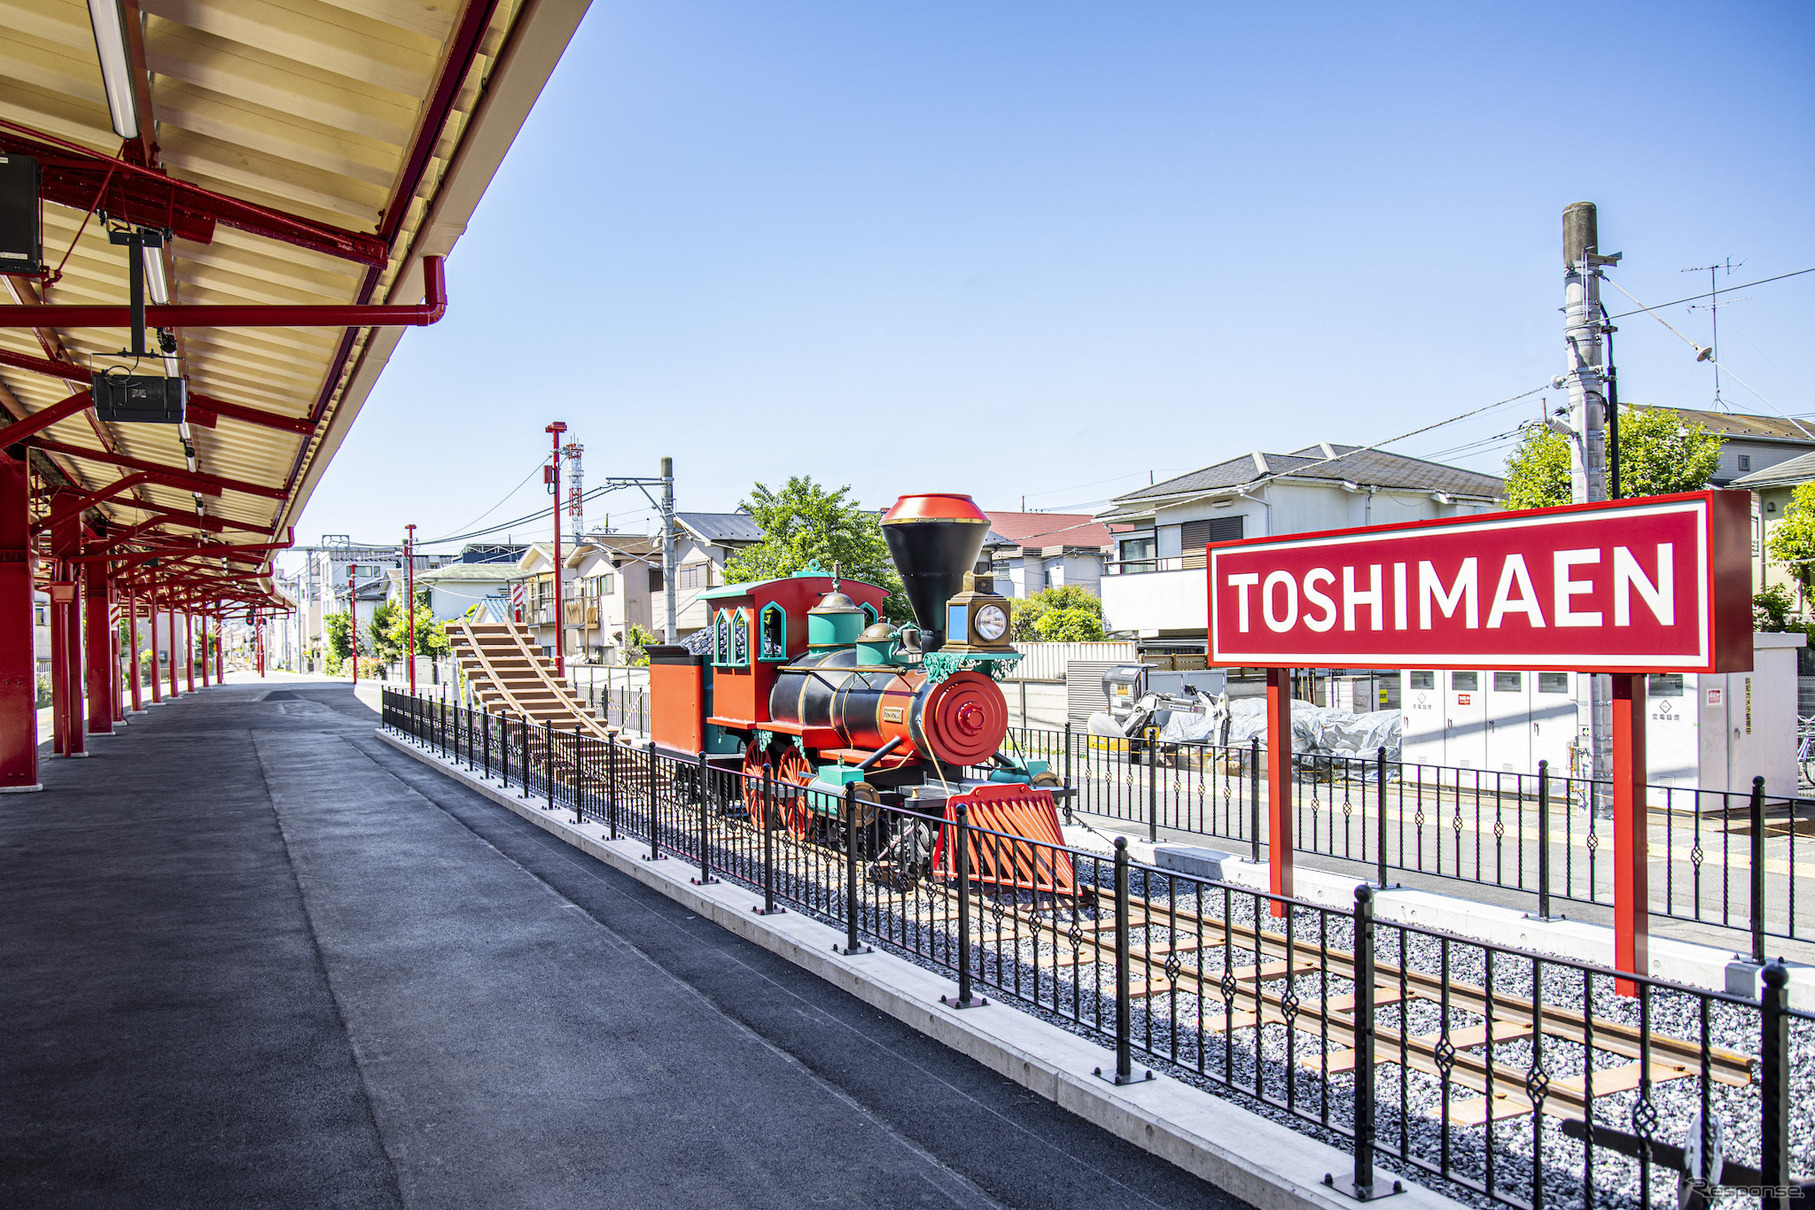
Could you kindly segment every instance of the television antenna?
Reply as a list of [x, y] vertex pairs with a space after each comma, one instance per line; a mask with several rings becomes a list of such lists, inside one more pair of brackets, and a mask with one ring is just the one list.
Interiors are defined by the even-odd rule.
[[1721, 394], [1718, 346], [1718, 308], [1745, 299], [1731, 299], [1722, 303], [1718, 283], [1720, 271], [1724, 269], [1727, 276], [1745, 264], [1744, 260], [1735, 265], [1728, 256], [1723, 262], [1703, 266], [1686, 268], [1680, 271], [1687, 273], [1709, 272], [1711, 285], [1710, 301], [1705, 304], [1691, 305], [1690, 310], [1707, 310], [1710, 314], [1712, 329], [1710, 345], [1697, 360], [1710, 360], [1714, 369], [1714, 408], [1718, 411], [1728, 410]]

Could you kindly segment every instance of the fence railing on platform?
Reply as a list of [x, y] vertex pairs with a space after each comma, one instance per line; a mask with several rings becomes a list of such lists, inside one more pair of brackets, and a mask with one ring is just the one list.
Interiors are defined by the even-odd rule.
[[546, 810], [602, 825], [608, 838], [648, 841], [650, 858], [685, 861], [703, 884], [728, 879], [762, 895], [760, 911], [799, 910], [844, 929], [843, 950], [879, 945], [955, 980], [954, 1009], [1006, 1000], [1105, 1046], [1113, 1056], [1096, 1074], [1121, 1085], [1148, 1078], [1147, 1068], [1263, 1103], [1354, 1154], [1353, 1171], [1329, 1178], [1365, 1198], [1389, 1192], [1392, 1173], [1424, 1172], [1513, 1207], [1678, 1204], [1679, 1183], [1692, 1179], [1781, 1208], [1815, 1137], [1809, 1098], [1791, 1099], [1792, 1079], [1815, 1066], [1815, 1016], [1788, 1008], [1783, 965], [1766, 966], [1759, 998], [1701, 990], [1375, 918], [1372, 887], [1358, 886], [1352, 908], [1325, 907], [1160, 869], [1131, 859], [1124, 837], [1107, 853], [1029, 840], [975, 825], [958, 798], [943, 817], [861, 800], [852, 786], [839, 797], [642, 746], [569, 733], [386, 689], [382, 725]]
[[[1415, 873], [1527, 893], [1537, 914], [1548, 917], [1553, 901], [1613, 906], [1612, 821], [1594, 812], [1595, 782], [1542, 771], [1528, 774], [1388, 761], [1378, 753], [1295, 757], [1292, 793], [1295, 850], [1370, 866], [1383, 883], [1391, 872]], [[1747, 793], [1650, 786], [1651, 911], [1666, 917], [1746, 931], [1756, 960], [1762, 961], [1766, 936], [1806, 940], [1815, 934], [1815, 809], [1763, 786]], [[1150, 837], [1178, 840], [1197, 836], [1249, 846], [1256, 860], [1268, 846], [1265, 748], [1258, 739], [1235, 746], [1100, 737], [1069, 726], [1062, 729], [1010, 728], [1009, 747], [1027, 756], [1048, 760], [1075, 789], [1074, 812], [1143, 826]]]

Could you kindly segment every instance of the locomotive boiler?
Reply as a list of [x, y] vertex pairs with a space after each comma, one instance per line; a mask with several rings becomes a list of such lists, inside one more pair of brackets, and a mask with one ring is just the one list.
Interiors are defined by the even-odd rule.
[[945, 801], [980, 783], [1056, 784], [1046, 765], [1003, 750], [1009, 710], [996, 676], [1020, 656], [1008, 642], [1008, 602], [976, 565], [989, 521], [968, 495], [934, 493], [901, 497], [881, 524], [916, 622], [898, 627], [883, 616], [886, 590], [813, 567], [790, 577], [714, 588], [702, 594], [712, 612], [711, 626], [690, 645], [652, 648], [651, 659], [652, 739], [657, 747], [742, 769], [752, 787], [767, 773], [789, 791], [790, 826], [800, 830], [813, 816], [834, 813], [845, 786], [855, 784], [860, 799], [942, 814]]

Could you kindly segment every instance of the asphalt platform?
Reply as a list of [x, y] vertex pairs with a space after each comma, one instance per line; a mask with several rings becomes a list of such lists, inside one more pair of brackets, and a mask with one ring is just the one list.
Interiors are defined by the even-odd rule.
[[1239, 1201], [1077, 1118], [630, 880], [372, 738], [376, 717], [343, 682], [235, 682], [153, 708], [79, 760], [44, 760], [44, 792], [0, 799], [0, 1206], [447, 1207], [1240, 1207]]

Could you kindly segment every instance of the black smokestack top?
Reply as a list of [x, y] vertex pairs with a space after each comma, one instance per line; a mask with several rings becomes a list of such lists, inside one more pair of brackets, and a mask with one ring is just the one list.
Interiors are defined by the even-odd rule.
[[962, 589], [963, 576], [974, 567], [989, 529], [988, 519], [968, 496], [953, 494], [927, 494], [901, 497], [882, 519], [882, 526], [893, 560], [903, 580], [905, 593], [922, 629], [933, 637], [926, 650], [936, 650], [945, 637], [944, 607], [949, 598]]

